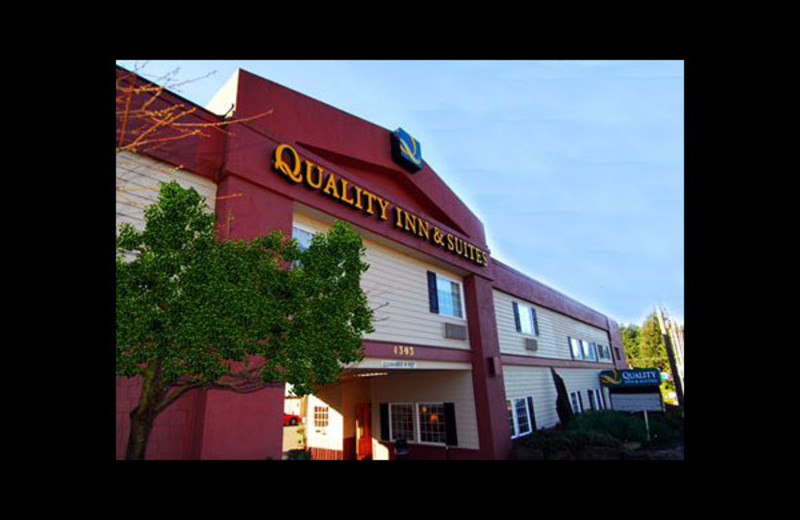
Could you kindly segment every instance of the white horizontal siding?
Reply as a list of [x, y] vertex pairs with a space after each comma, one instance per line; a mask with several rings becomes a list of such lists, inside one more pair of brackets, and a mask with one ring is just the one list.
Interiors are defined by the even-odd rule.
[[455, 411], [458, 448], [479, 449], [477, 414], [476, 413], [471, 371], [452, 371], [444, 372], [428, 371], [371, 378], [373, 411], [373, 436], [380, 438], [380, 403], [436, 403], [453, 402]]
[[[535, 416], [537, 428], [546, 428], [554, 426], [559, 422], [556, 406], [557, 392], [550, 369], [545, 367], [533, 367], [511, 366], [505, 365], [503, 369], [506, 400], [533, 397]], [[602, 388], [599, 381], [599, 369], [572, 369], [556, 367], [555, 372], [564, 380], [568, 392], [579, 391], [585, 410], [589, 409], [587, 390]], [[606, 403], [610, 408], [610, 402], [606, 393]]]
[[559, 421], [555, 405], [557, 394], [549, 368], [537, 367], [503, 366], [504, 383], [506, 392], [506, 400], [509, 400], [532, 397], [534, 402], [534, 415], [537, 428], [553, 427]]
[[[609, 338], [607, 331], [592, 326], [551, 310], [511, 296], [498, 290], [494, 290], [494, 298], [499, 346], [502, 354], [529, 356], [557, 359], [572, 359], [567, 339], [568, 336], [590, 342], [610, 345]], [[525, 335], [516, 331], [512, 302], [516, 301], [531, 306], [536, 310], [539, 337]], [[536, 338], [538, 343], [538, 349], [534, 351], [525, 350], [525, 338]]]
[[140, 230], [144, 227], [144, 209], [158, 200], [159, 182], [169, 182], [174, 180], [184, 187], [193, 188], [205, 199], [210, 212], [214, 212], [217, 187], [214, 182], [205, 178], [142, 155], [126, 152], [116, 154], [116, 218], [117, 226], [124, 222], [130, 223]]
[[[462, 283], [463, 279], [456, 274], [368, 239], [364, 237], [365, 261], [371, 266], [362, 276], [361, 285], [368, 299], [368, 303], [375, 311], [373, 322], [375, 332], [365, 335], [365, 339], [380, 341], [398, 342], [463, 349], [470, 349], [469, 340], [448, 339], [444, 337], [445, 322], [466, 326], [466, 320], [431, 313], [429, 309], [427, 271], [433, 271]], [[331, 227], [327, 224], [301, 213], [295, 213], [294, 222], [302, 227], [321, 232]]]
[[[344, 419], [342, 409], [341, 387], [337, 385], [320, 390], [317, 395], [309, 395], [306, 422], [306, 434], [307, 446], [317, 448], [333, 450], [343, 450]], [[314, 420], [314, 407], [328, 407], [328, 427], [318, 427]]]

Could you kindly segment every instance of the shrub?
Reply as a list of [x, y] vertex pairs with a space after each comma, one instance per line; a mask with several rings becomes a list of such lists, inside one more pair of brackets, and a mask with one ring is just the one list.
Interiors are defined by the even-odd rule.
[[568, 431], [588, 432], [608, 435], [623, 442], [644, 442], [646, 438], [646, 428], [642, 418], [629, 413], [607, 410], [601, 411], [588, 411], [574, 416], [567, 427]]
[[292, 449], [287, 452], [287, 460], [312, 460], [311, 452], [301, 449]]
[[557, 429], [543, 429], [535, 432], [519, 441], [518, 453], [540, 451], [546, 460], [561, 460], [580, 459], [587, 449], [603, 448], [612, 451], [621, 449], [621, 442], [610, 435], [598, 432], [580, 431], [568, 431]]
[[570, 432], [580, 432], [588, 434], [600, 434], [610, 436], [621, 442], [636, 442], [649, 445], [656, 445], [674, 442], [680, 438], [679, 421], [673, 413], [653, 413], [648, 416], [650, 428], [651, 442], [647, 442], [647, 429], [642, 414], [607, 410], [600, 411], [590, 411], [574, 416], [566, 428]]

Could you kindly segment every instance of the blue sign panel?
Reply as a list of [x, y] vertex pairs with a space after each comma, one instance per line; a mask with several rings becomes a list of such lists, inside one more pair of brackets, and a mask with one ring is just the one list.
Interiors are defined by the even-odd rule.
[[661, 382], [661, 372], [656, 368], [649, 368], [645, 369], [606, 370], [599, 373], [601, 384], [611, 387], [630, 387], [659, 386]]
[[421, 147], [420, 143], [404, 130], [399, 127], [392, 135], [392, 155], [395, 161], [410, 172], [414, 173], [423, 167], [423, 163], [421, 153]]

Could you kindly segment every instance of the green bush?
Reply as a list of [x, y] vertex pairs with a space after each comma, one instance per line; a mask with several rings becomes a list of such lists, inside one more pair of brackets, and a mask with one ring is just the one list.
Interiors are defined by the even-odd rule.
[[578, 459], [582, 458], [582, 453], [588, 448], [606, 448], [614, 450], [620, 450], [622, 444], [619, 440], [605, 433], [586, 431], [568, 431], [557, 429], [543, 429], [535, 432], [519, 441], [519, 446], [533, 450], [541, 450], [544, 459], [551, 460]]
[[287, 452], [287, 460], [312, 460], [311, 451], [307, 451], [302, 449], [292, 449]]
[[632, 414], [616, 411], [604, 410], [602, 411], [589, 411], [575, 415], [567, 426], [567, 431], [589, 432], [609, 435], [623, 442], [646, 442], [646, 431], [643, 419]]
[[580, 432], [584, 434], [600, 434], [612, 437], [620, 442], [637, 442], [642, 444], [655, 445], [670, 443], [676, 441], [680, 438], [680, 431], [679, 422], [675, 414], [659, 413], [652, 413], [648, 416], [650, 427], [651, 442], [647, 442], [647, 430], [642, 413], [632, 413], [608, 410], [588, 411], [574, 416], [567, 427], [567, 432]]

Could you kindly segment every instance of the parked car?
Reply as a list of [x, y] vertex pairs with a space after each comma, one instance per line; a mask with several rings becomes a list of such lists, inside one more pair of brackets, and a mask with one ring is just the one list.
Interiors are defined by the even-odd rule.
[[293, 426], [301, 423], [302, 419], [299, 415], [283, 413], [283, 426], [289, 425]]

